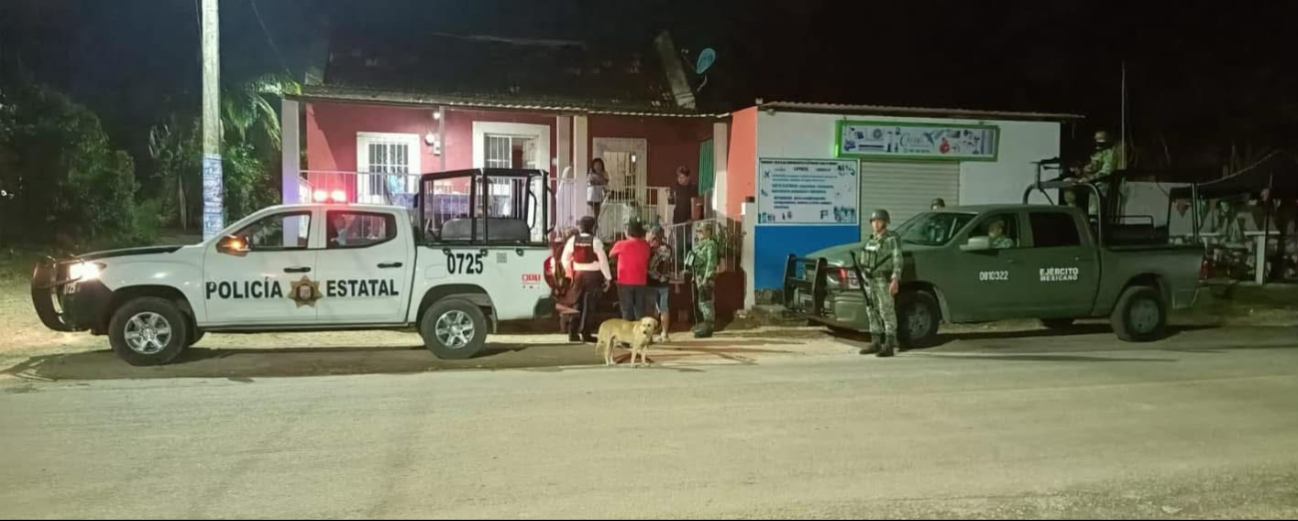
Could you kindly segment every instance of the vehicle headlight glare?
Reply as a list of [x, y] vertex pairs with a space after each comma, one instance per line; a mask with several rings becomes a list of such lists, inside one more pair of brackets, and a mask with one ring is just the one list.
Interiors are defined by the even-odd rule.
[[69, 277], [74, 280], [86, 281], [95, 280], [99, 278], [105, 265], [99, 263], [85, 262], [70, 265], [69, 273]]

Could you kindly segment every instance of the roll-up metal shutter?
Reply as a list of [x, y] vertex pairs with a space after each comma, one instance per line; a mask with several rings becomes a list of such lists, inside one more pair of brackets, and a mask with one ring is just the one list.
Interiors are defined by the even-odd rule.
[[869, 215], [875, 209], [881, 208], [889, 210], [893, 228], [912, 217], [929, 209], [931, 201], [935, 198], [942, 198], [948, 206], [958, 205], [960, 169], [959, 162], [861, 162], [861, 223], [864, 236], [870, 232]]

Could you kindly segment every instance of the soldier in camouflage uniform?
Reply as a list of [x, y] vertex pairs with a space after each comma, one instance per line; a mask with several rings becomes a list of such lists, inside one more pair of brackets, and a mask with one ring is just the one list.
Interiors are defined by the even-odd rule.
[[871, 214], [870, 222], [874, 233], [864, 242], [859, 264], [870, 301], [866, 307], [871, 335], [871, 346], [860, 350], [860, 354], [876, 353], [880, 357], [891, 357], [897, 347], [897, 317], [895, 312], [894, 299], [898, 291], [903, 265], [903, 259], [900, 238], [896, 233], [886, 230], [891, 218], [886, 210], [878, 209]]
[[697, 314], [693, 330], [695, 338], [707, 338], [712, 336], [715, 316], [713, 296], [716, 270], [719, 263], [719, 247], [713, 239], [713, 232], [711, 226], [704, 224], [696, 227], [696, 240], [691, 251], [687, 255], [685, 261], [686, 269], [692, 274]]

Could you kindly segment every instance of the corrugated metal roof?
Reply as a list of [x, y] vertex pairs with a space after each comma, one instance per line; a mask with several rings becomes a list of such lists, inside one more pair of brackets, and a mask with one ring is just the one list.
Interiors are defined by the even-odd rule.
[[1017, 112], [1011, 111], [991, 111], [968, 109], [910, 107], [824, 103], [796, 102], [779, 101], [763, 102], [759, 100], [758, 107], [762, 109], [871, 115], [934, 117], [942, 117], [968, 119], [1048, 120], [1057, 121], [1084, 119], [1082, 115], [1059, 113]]
[[307, 85], [302, 87], [302, 94], [287, 96], [292, 99], [400, 105], [461, 107], [494, 110], [503, 110], [655, 117], [714, 118], [729, 115], [692, 112], [672, 106], [657, 107], [628, 104], [620, 106], [588, 100], [563, 99], [552, 97], [533, 97], [519, 96], [507, 98], [492, 96], [393, 91], [329, 85]]
[[677, 105], [661, 62], [653, 48], [592, 48], [580, 42], [432, 33], [375, 36], [372, 32], [349, 32], [336, 33], [331, 40], [329, 62], [322, 86], [312, 94], [351, 100], [364, 99], [397, 103], [438, 104], [492, 108], [657, 115], [686, 115], [711, 116]]

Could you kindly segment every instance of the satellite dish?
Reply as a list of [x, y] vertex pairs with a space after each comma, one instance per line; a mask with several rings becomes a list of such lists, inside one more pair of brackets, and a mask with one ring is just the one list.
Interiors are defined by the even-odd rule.
[[696, 63], [696, 74], [703, 74], [716, 60], [716, 52], [711, 48], [705, 48], [700, 54]]

